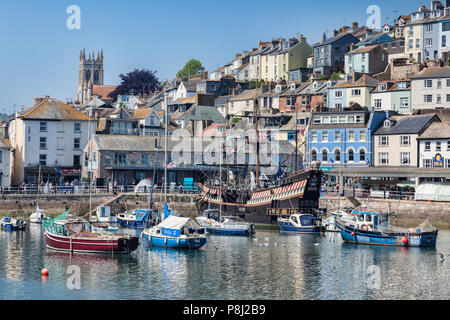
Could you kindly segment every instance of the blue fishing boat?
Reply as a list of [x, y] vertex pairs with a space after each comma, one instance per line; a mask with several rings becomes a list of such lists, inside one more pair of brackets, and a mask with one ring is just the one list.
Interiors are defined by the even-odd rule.
[[26, 222], [22, 220], [18, 220], [13, 218], [7, 217], [3, 217], [0, 221], [0, 226], [2, 230], [8, 231], [25, 230], [26, 226]]
[[414, 247], [435, 247], [437, 242], [438, 230], [431, 226], [427, 221], [415, 229], [405, 229], [394, 227], [390, 225], [391, 216], [391, 212], [383, 213], [378, 213], [367, 210], [355, 210], [352, 211], [353, 219], [346, 219], [336, 218], [336, 225], [340, 231], [343, 240], [348, 243], [387, 246]]
[[143, 231], [142, 236], [149, 246], [172, 249], [196, 250], [204, 246], [206, 243], [205, 229], [200, 226], [196, 221], [189, 218], [170, 215], [158, 225]]
[[286, 218], [279, 217], [278, 221], [280, 229], [280, 232], [285, 233], [308, 234], [313, 234], [322, 233], [326, 231], [326, 227], [322, 223], [322, 219], [312, 215], [308, 214], [294, 214]]
[[119, 226], [127, 228], [147, 228], [152, 226], [152, 218], [155, 213], [153, 210], [143, 209], [136, 209], [132, 210], [128, 213], [119, 214], [117, 217], [117, 222]]
[[220, 235], [241, 236], [251, 236], [255, 234], [255, 229], [253, 223], [248, 223], [236, 216], [228, 216], [222, 217], [220, 211], [216, 209], [209, 210], [205, 210], [202, 217], [198, 217], [196, 220], [201, 226], [205, 228], [208, 233]]

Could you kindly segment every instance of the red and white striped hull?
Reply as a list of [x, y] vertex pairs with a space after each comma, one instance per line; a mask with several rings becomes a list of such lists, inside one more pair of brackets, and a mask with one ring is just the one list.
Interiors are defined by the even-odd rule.
[[72, 238], [54, 234], [45, 230], [45, 239], [47, 248], [55, 250], [71, 252], [92, 253], [108, 253], [125, 254], [136, 250], [139, 244], [139, 239], [135, 237], [128, 238], [124, 237], [96, 238], [95, 239], [89, 238]]

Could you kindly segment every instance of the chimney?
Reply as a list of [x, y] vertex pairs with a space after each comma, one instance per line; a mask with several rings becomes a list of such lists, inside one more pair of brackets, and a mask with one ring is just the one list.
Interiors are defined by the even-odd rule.
[[326, 35], [326, 34], [324, 31], [322, 38], [322, 42], [325, 42], [327, 40]]
[[299, 43], [306, 43], [306, 38], [302, 33], [299, 37]]
[[334, 32], [334, 36], [338, 36], [339, 35], [339, 31], [335, 29]]
[[45, 97], [34, 98], [34, 105], [36, 105], [40, 103], [46, 99], [47, 99], [47, 96]]
[[353, 22], [352, 27], [352, 28], [355, 32], [356, 28], [357, 30], [359, 26], [359, 23], [357, 22]]

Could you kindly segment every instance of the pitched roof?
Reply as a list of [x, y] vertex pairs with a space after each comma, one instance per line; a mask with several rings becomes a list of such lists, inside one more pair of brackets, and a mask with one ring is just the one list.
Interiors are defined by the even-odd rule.
[[425, 139], [450, 139], [450, 122], [434, 122], [417, 138], [418, 140]]
[[346, 53], [346, 55], [355, 54], [366, 53], [370, 52], [379, 47], [379, 46], [377, 43], [376, 45], [372, 45], [360, 47]]
[[29, 110], [19, 117], [26, 119], [31, 119], [54, 120], [69, 120], [86, 121], [90, 120], [88, 116], [80, 111], [58, 100], [50, 98], [45, 98], [34, 106]]
[[254, 99], [257, 97], [258, 93], [258, 89], [248, 89], [250, 90], [245, 90], [241, 93], [240, 94], [229, 99], [229, 101], [238, 101]]
[[93, 88], [93, 95], [96, 95], [101, 99], [109, 100], [112, 99], [107, 96], [114, 91], [118, 86], [110, 85], [94, 85]]
[[338, 85], [330, 87], [331, 89], [340, 88], [344, 88], [363, 87], [376, 87], [379, 83], [379, 81], [365, 74], [360, 78], [360, 79], [354, 82], [350, 80]]
[[415, 74], [412, 78], [413, 79], [418, 79], [439, 78], [450, 78], [450, 67], [430, 67], [424, 69], [420, 72]]
[[131, 119], [142, 119], [146, 117], [152, 110], [152, 108], [142, 108], [144, 109], [139, 109], [135, 110], [133, 115], [132, 115]]
[[434, 114], [422, 116], [423, 115], [407, 116], [393, 116], [388, 119], [394, 124], [388, 127], [381, 126], [373, 135], [387, 135], [410, 134], [419, 134], [435, 116]]
[[341, 39], [342, 38], [349, 36], [350, 36], [356, 39], [351, 33], [345, 32], [347, 33], [344, 33], [334, 37], [326, 39], [325, 41], [319, 42], [313, 45], [313, 47], [316, 47], [330, 44]]

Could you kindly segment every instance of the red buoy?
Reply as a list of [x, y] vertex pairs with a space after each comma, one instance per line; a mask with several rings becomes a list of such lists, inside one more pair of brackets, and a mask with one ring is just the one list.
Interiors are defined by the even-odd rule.
[[401, 241], [404, 245], [407, 245], [409, 241], [407, 237], [404, 236]]
[[357, 233], [353, 232], [350, 234], [354, 237], [356, 234]]
[[48, 276], [49, 272], [49, 270], [45, 268], [41, 271], [42, 276]]

